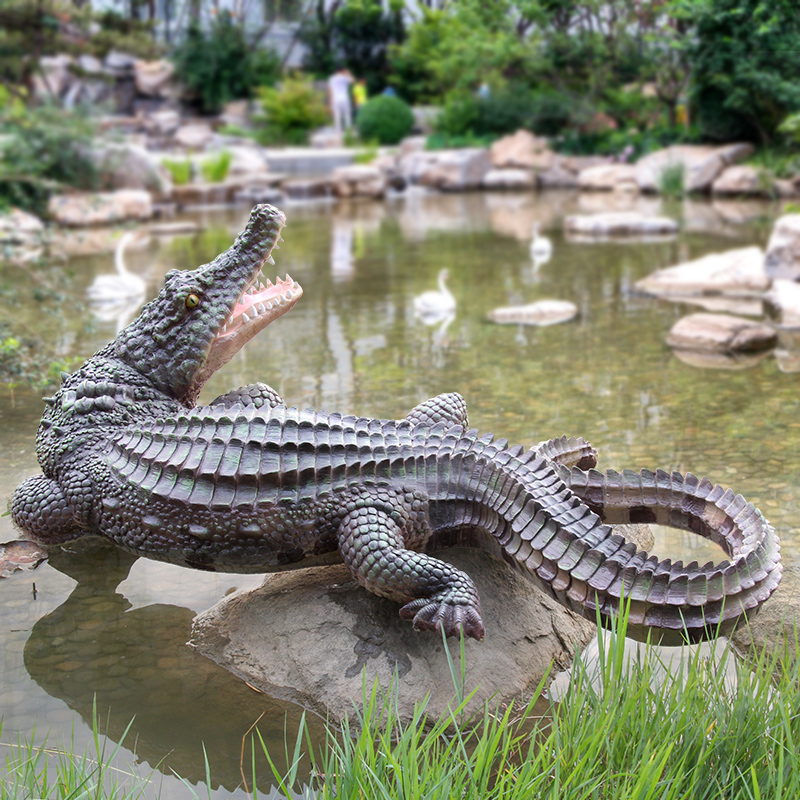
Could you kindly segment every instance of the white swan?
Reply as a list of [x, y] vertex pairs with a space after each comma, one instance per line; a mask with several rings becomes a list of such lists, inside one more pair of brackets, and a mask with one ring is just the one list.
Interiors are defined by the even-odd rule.
[[445, 285], [449, 275], [448, 269], [441, 269], [438, 278], [438, 290], [430, 290], [423, 293], [414, 298], [414, 314], [428, 324], [432, 324], [442, 319], [448, 315], [454, 313], [456, 306], [455, 298]]
[[146, 283], [142, 278], [128, 271], [125, 265], [124, 252], [128, 244], [139, 235], [139, 231], [128, 231], [122, 235], [116, 246], [115, 253], [115, 266], [117, 274], [101, 275], [96, 276], [93, 282], [87, 289], [87, 293], [93, 304], [116, 304], [144, 297], [146, 289]]
[[540, 225], [537, 221], [532, 227], [533, 237], [530, 247], [530, 252], [533, 259], [541, 264], [546, 262], [552, 254], [553, 247], [551, 240], [546, 237], [539, 236]]

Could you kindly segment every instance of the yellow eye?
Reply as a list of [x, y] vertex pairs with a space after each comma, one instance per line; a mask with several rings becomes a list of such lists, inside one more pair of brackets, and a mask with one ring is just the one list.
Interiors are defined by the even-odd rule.
[[186, 298], [186, 304], [187, 308], [192, 309], [197, 307], [200, 302], [200, 298], [195, 294], [189, 294]]

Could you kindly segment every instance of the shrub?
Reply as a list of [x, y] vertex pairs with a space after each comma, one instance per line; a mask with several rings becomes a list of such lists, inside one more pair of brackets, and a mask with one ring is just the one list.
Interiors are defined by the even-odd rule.
[[205, 181], [209, 183], [216, 183], [224, 181], [228, 174], [233, 157], [231, 151], [223, 150], [216, 153], [209, 155], [200, 162], [200, 171]]
[[310, 131], [323, 125], [329, 118], [323, 95], [308, 82], [300, 77], [287, 78], [278, 88], [262, 87], [256, 92], [265, 113], [254, 115], [254, 122], [257, 126], [256, 137], [261, 144], [277, 143], [302, 144], [306, 142]]
[[657, 186], [660, 194], [670, 198], [681, 198], [685, 193], [685, 166], [683, 162], [674, 162], [664, 166], [657, 177]]
[[183, 42], [176, 50], [173, 57], [177, 76], [184, 88], [186, 102], [206, 114], [217, 114], [227, 101], [253, 97], [257, 86], [274, 84], [279, 76], [280, 61], [273, 51], [254, 47], [246, 38], [242, 28], [235, 25], [229, 12], [223, 11], [216, 18], [207, 33], [196, 20], [190, 24]]
[[366, 141], [377, 140], [380, 144], [387, 145], [396, 144], [411, 132], [414, 123], [414, 119], [412, 111], [408, 104], [396, 96], [380, 95], [369, 100], [359, 109], [356, 124], [360, 137]]
[[41, 215], [45, 212], [49, 196], [64, 186], [87, 190], [98, 188], [99, 173], [89, 155], [92, 138], [95, 132], [94, 122], [84, 113], [71, 112], [51, 106], [20, 110], [13, 106], [0, 116], [0, 134], [9, 135], [3, 143], [0, 164], [0, 205], [14, 205]]

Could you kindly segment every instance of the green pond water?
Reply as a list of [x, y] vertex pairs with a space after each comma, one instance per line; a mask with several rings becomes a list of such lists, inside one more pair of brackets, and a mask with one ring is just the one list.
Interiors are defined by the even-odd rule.
[[[579, 242], [564, 240], [560, 225], [565, 214], [610, 209], [612, 197], [553, 194], [412, 195], [380, 203], [290, 204], [285, 208], [289, 222], [274, 270], [292, 275], [306, 290], [297, 307], [250, 344], [207, 385], [205, 401], [235, 386], [262, 380], [274, 386], [292, 404], [378, 417], [400, 417], [423, 398], [456, 389], [468, 400], [471, 425], [527, 446], [563, 433], [587, 437], [599, 449], [602, 468], [658, 468], [703, 474], [740, 492], [760, 507], [778, 529], [787, 563], [797, 560], [800, 525], [800, 373], [791, 373], [791, 359], [772, 357], [709, 368], [681, 360], [664, 345], [668, 330], [679, 318], [700, 308], [643, 297], [633, 291], [635, 281], [655, 270], [709, 253], [754, 244], [764, 246], [779, 208], [771, 204], [697, 201], [670, 205], [651, 198], [637, 202], [643, 211], [672, 215], [682, 223], [679, 236], [655, 241]], [[1, 758], [19, 734], [72, 742], [79, 753], [90, 740], [93, 706], [113, 743], [133, 720], [118, 762], [152, 778], [152, 794], [166, 798], [191, 796], [178, 774], [203, 797], [207, 796], [203, 743], [209, 756], [211, 797], [243, 797], [240, 769], [241, 739], [256, 721], [263, 736], [282, 754], [284, 725], [293, 732], [301, 710], [258, 693], [187, 647], [192, 618], [235, 588], [257, 587], [261, 576], [212, 575], [100, 551], [80, 560], [66, 558], [0, 581], [0, 714], [3, 718]], [[30, 270], [0, 265], [0, 312], [17, 330], [42, 339], [51, 358], [86, 357], [110, 340], [135, 310], [97, 320], [84, 301], [93, 276], [113, 271], [111, 252], [102, 255], [54, 258], [56, 286], [43, 287]], [[201, 226], [201, 233], [149, 239], [128, 252], [129, 268], [146, 278], [152, 297], [169, 269], [197, 267], [227, 247], [248, 218], [249, 208], [187, 215]], [[21, 480], [38, 471], [33, 447], [43, 391], [0, 388], [0, 501], [3, 505]], [[490, 309], [546, 298], [572, 300], [580, 310], [574, 322], [542, 328], [490, 324], [484, 317]], [[427, 325], [413, 317], [413, 297], [435, 287], [440, 269], [449, 269], [449, 286], [457, 302], [454, 318]], [[702, 561], [722, 555], [713, 545], [687, 532], [656, 531], [658, 555]], [[537, 220], [554, 245], [551, 260], [536, 266], [530, 255], [531, 227]], [[17, 538], [8, 516], [0, 517], [0, 542]], [[262, 764], [262, 789], [271, 783]]]

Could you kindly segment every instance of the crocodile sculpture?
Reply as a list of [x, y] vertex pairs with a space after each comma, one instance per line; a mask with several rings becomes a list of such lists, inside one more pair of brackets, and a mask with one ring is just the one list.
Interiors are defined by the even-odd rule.
[[[625, 600], [629, 605], [628, 635], [643, 639], [652, 633], [664, 643], [691, 641], [726, 632], [756, 611], [777, 586], [781, 573], [778, 539], [761, 513], [740, 496], [688, 474], [596, 472], [594, 450], [584, 440], [561, 437], [527, 450], [468, 428], [466, 407], [459, 394], [441, 395], [414, 408], [404, 420], [378, 420], [287, 407], [276, 392], [262, 383], [237, 389], [204, 406], [195, 405], [202, 386], [249, 339], [296, 304], [303, 290], [290, 278], [260, 284], [260, 271], [276, 246], [285, 220], [279, 209], [256, 206], [246, 227], [229, 250], [195, 271], [170, 271], [158, 297], [115, 339], [72, 374], [63, 373], [60, 391], [48, 399], [36, 441], [42, 473], [19, 485], [10, 504], [14, 523], [39, 544], [57, 544], [88, 533], [105, 536], [132, 553], [198, 569], [258, 573], [344, 561], [357, 581], [373, 593], [403, 603], [399, 613], [416, 627], [482, 639], [484, 630], [476, 587], [467, 575], [428, 553], [447, 545], [478, 545], [500, 555], [573, 611], [606, 625]], [[729, 559], [703, 566], [660, 561], [626, 542], [609, 524], [633, 521], [668, 524], [707, 536], [725, 550]]]

